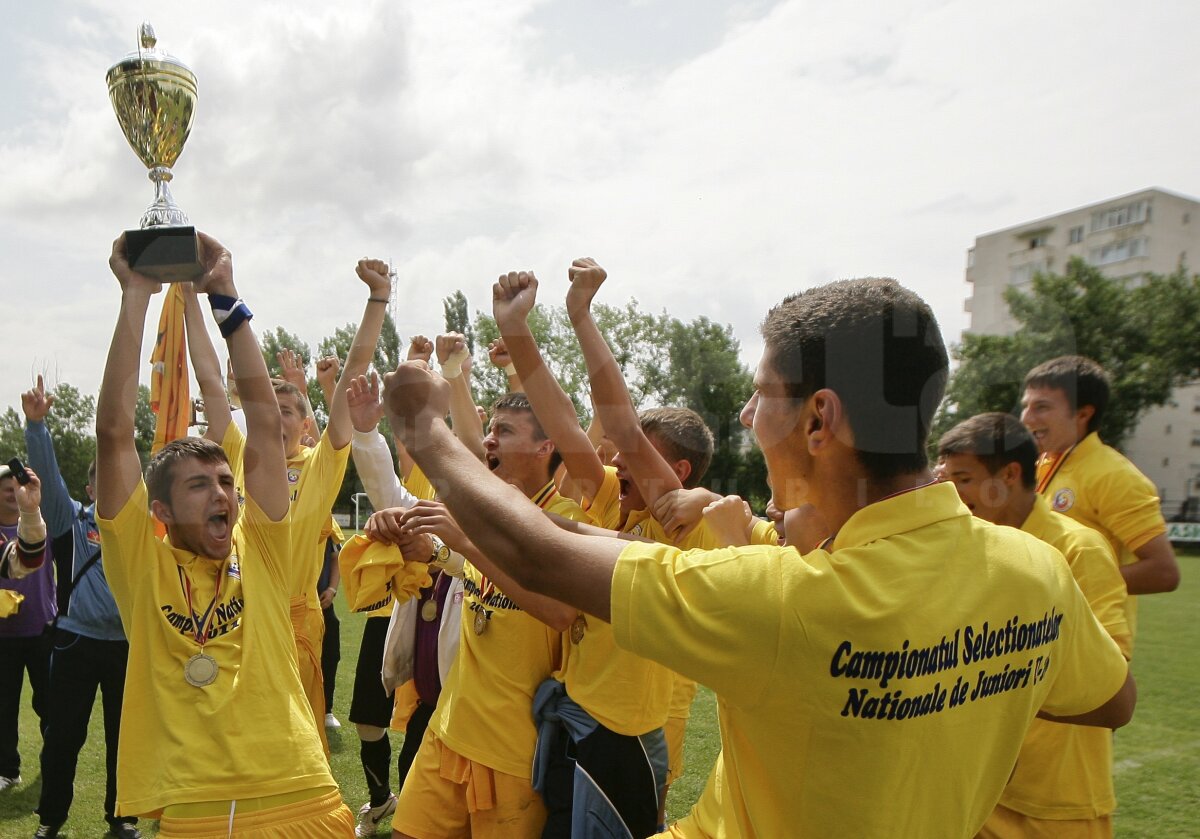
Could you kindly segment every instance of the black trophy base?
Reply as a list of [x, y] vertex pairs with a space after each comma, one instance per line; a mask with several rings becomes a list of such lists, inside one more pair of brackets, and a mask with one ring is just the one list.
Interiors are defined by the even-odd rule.
[[126, 231], [126, 253], [129, 264], [137, 272], [151, 278], [167, 283], [189, 281], [197, 278], [203, 274], [204, 268], [200, 258], [201, 247], [195, 228], [191, 226], [160, 226]]

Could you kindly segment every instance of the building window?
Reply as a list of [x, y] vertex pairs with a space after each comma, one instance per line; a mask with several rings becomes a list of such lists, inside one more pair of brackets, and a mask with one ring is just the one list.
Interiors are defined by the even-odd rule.
[[1028, 284], [1036, 273], [1044, 273], [1048, 268], [1046, 260], [1039, 260], [1022, 265], [1016, 266], [1010, 269], [1009, 285], [1018, 286]]
[[1171, 424], [1167, 424], [1165, 428], [1165, 432], [1163, 432], [1167, 435], [1171, 434], [1172, 429], [1172, 425]]
[[975, 248], [968, 249], [967, 258], [967, 267], [970, 268], [974, 266], [975, 260]]
[[1136, 257], [1146, 256], [1148, 251], [1148, 242], [1146, 237], [1138, 237], [1116, 241], [1100, 247], [1091, 249], [1089, 253], [1089, 261], [1094, 265], [1100, 266], [1112, 264]]
[[1084, 230], [1083, 225], [1072, 227], [1069, 231], [1069, 244], [1076, 244], [1082, 242]]
[[1041, 234], [1030, 237], [1029, 242], [1029, 249], [1034, 249], [1046, 246], [1047, 242], [1047, 238], [1046, 234]]
[[1194, 447], [1200, 447], [1200, 430], [1194, 430], [1193, 433], [1191, 444]]
[[1146, 200], [1141, 200], [1117, 207], [1092, 213], [1091, 224], [1091, 232], [1099, 231], [1149, 221], [1150, 217], [1150, 202]]
[[1162, 467], [1166, 468], [1169, 467], [1169, 457], [1165, 457], [1167, 458], [1163, 458], [1162, 465]]

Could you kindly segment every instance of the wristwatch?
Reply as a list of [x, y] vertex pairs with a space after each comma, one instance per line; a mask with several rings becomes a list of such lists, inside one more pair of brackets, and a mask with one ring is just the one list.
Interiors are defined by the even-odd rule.
[[444, 568], [450, 559], [451, 549], [446, 545], [437, 537], [431, 535], [430, 537], [433, 545], [433, 549], [429, 563], [434, 566], [440, 568]]

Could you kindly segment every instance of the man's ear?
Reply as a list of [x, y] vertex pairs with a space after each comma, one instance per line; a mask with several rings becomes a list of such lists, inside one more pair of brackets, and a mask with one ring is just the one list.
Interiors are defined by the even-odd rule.
[[998, 472], [998, 476], [1007, 487], [1012, 488], [1019, 486], [1022, 482], [1022, 472], [1020, 464], [1015, 461], [1011, 461], [1003, 466]]
[[834, 391], [827, 389], [822, 389], [815, 392], [809, 399], [804, 409], [803, 426], [807, 437], [810, 454], [829, 444], [843, 431], [842, 427], [844, 416], [840, 399]]
[[536, 453], [539, 458], [548, 458], [553, 454], [555, 447], [553, 441], [549, 439], [545, 439], [539, 443]]
[[1080, 405], [1075, 414], [1077, 423], [1085, 434], [1087, 428], [1095, 414], [1095, 406], [1091, 405]]
[[688, 477], [692, 474], [692, 466], [689, 460], [681, 459], [676, 461], [672, 464], [672, 468], [682, 485], [686, 486]]
[[157, 519], [165, 525], [174, 524], [173, 514], [169, 505], [164, 502], [157, 500], [151, 501], [151, 512]]

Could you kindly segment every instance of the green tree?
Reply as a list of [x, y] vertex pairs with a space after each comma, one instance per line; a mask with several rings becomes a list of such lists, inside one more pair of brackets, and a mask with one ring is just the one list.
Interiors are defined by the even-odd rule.
[[1146, 410], [1169, 402], [1173, 389], [1200, 376], [1200, 353], [1194, 337], [1200, 327], [1200, 277], [1189, 277], [1181, 270], [1169, 275], [1148, 275], [1135, 281], [1109, 278], [1079, 258], [1071, 259], [1064, 274], [1036, 274], [1028, 294], [1010, 287], [1004, 297], [1020, 327], [1012, 335], [967, 335], [951, 352], [958, 364], [934, 423], [934, 439], [957, 422], [984, 411], [1017, 411], [1024, 374], [1037, 364], [1059, 355], [1076, 354], [1090, 357], [1105, 367], [1112, 378], [1112, 395], [1100, 428], [1101, 438], [1119, 448]]
[[475, 332], [470, 317], [467, 298], [461, 290], [456, 290], [453, 294], [443, 299], [445, 327], [447, 333], [455, 332], [460, 333], [465, 337], [469, 353], [473, 355], [475, 351]]
[[[88, 468], [95, 456], [96, 446], [94, 433], [95, 397], [82, 394], [75, 386], [61, 382], [52, 389], [54, 404], [46, 418], [46, 426], [53, 440], [60, 471], [70, 491], [78, 498], [82, 498], [87, 480]], [[28, 460], [24, 437], [24, 415], [10, 406], [0, 417], [0, 452], [5, 460], [15, 456]]]

